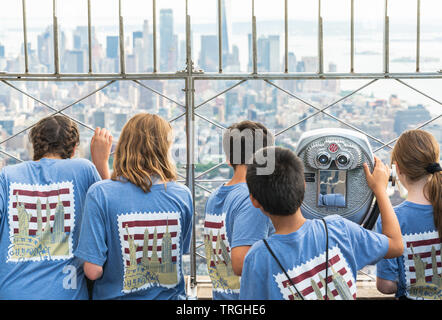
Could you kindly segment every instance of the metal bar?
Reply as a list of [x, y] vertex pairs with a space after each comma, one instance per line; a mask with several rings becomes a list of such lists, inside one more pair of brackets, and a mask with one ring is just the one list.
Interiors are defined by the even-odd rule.
[[[321, 108], [315, 106], [299, 97], [284, 89], [269, 81], [265, 81], [275, 87], [281, 91], [302, 102], [330, 117], [344, 125], [378, 142], [382, 144], [384, 144], [385, 143], [381, 140], [373, 136], [354, 126], [350, 124], [349, 124], [335, 116], [327, 112], [323, 111], [325, 109], [319, 109]], [[298, 124], [306, 120], [308, 119], [301, 119], [298, 123]], [[355, 93], [351, 93], [344, 98], [346, 98]], [[338, 102], [343, 100], [341, 98]], [[336, 104], [337, 102], [333, 103]]]
[[[339, 79], [343, 80], [350, 79], [385, 79], [386, 77], [394, 79], [442, 79], [442, 71], [438, 72], [425, 72], [375, 73], [325, 73], [320, 75], [317, 73], [262, 73], [258, 74], [242, 73], [227, 73], [219, 74], [218, 72], [212, 73], [194, 73], [192, 77], [196, 80], [236, 80], [240, 81], [255, 80], [310, 80]], [[92, 81], [149, 80], [184, 80], [187, 76], [181, 72], [175, 73], [126, 73], [124, 76], [120, 74], [92, 74], [82, 73], [53, 75], [55, 74], [38, 74], [10, 73], [0, 72], [0, 80], [15, 81]]]
[[157, 71], [157, 31], [156, 12], [156, 0], [152, 0], [153, 10], [153, 30], [152, 34], [153, 42], [153, 72], [156, 73]]
[[175, 117], [170, 119], [169, 121], [168, 119], [169, 124], [171, 122], [173, 122], [186, 115], [186, 112], [183, 113]]
[[[188, 0], [186, 0], [186, 68], [185, 89], [184, 89], [186, 97], [186, 144], [187, 148], [186, 161], [186, 184], [192, 194], [193, 208], [195, 208], [195, 178], [194, 180], [195, 168], [194, 158], [195, 152], [195, 137], [194, 126], [195, 122], [194, 101], [194, 80], [192, 76], [193, 70], [193, 64], [191, 54], [191, 19], [188, 13]], [[194, 210], [192, 218], [192, 236], [190, 250], [190, 287], [189, 289], [192, 293], [192, 295], [196, 295], [197, 278], [196, 275], [196, 211]]]
[[[442, 102], [437, 100], [421, 91], [410, 85], [404, 82], [399, 79], [394, 79], [397, 81], [402, 84], [419, 93], [429, 99], [441, 105], [442, 105]], [[439, 115], [425, 122], [416, 128], [414, 129], [419, 129], [428, 124], [432, 122], [441, 117], [442, 117], [442, 114]], [[385, 143], [380, 147], [373, 151], [376, 152], [382, 149], [387, 146], [391, 148], [389, 145], [397, 140], [400, 137], [398, 137], [394, 139], [386, 143]]]
[[92, 32], [91, 13], [91, 0], [88, 0], [88, 71], [91, 75], [92, 71]]
[[420, 42], [421, 28], [420, 30], [421, 24], [420, 22], [421, 18], [421, 1], [419, 0], [417, 0], [417, 28], [416, 47], [416, 72], [419, 72], [420, 70]]
[[222, 73], [223, 69], [222, 67], [223, 63], [222, 50], [222, 4], [221, 0], [218, 0], [218, 48], [219, 68], [219, 73]]
[[354, 73], [354, 0], [351, 0], [351, 36], [350, 41], [351, 39], [350, 50], [350, 72], [353, 73]]
[[240, 81], [219, 93], [207, 100], [201, 103], [194, 108], [197, 109], [203, 105], [211, 101], [221, 95], [231, 90], [241, 84], [248, 80], [244, 79]]
[[[21, 93], [22, 94], [32, 99], [42, 105], [54, 111], [58, 111], [57, 109], [42, 101], [26, 92], [16, 87], [10, 83], [4, 80], [2, 80], [2, 82]], [[85, 127], [91, 130], [91, 131], [95, 131], [95, 129], [88, 125], [66, 114], [62, 112], [59, 113], [62, 114], [62, 115], [68, 117], [68, 118], [84, 127]]]
[[26, 13], [26, 0], [22, 0], [23, 27], [24, 46], [25, 66], [25, 73], [28, 73], [29, 71], [28, 51], [27, 40], [27, 32]]
[[146, 85], [138, 80], [131, 80], [146, 89], [151, 91], [164, 98], [170, 101], [183, 108], [186, 108], [185, 105], [182, 104], [170, 98], [156, 90]]
[[124, 75], [125, 73], [125, 56], [124, 37], [124, 25], [122, 13], [122, 9], [121, 0], [119, 0], [119, 42], [120, 62], [120, 73]]
[[204, 120], [221, 129], [224, 130], [227, 128], [225, 127], [220, 124], [218, 124], [215, 122], [197, 113], [195, 113], [195, 117], [196, 116]]
[[[53, 116], [61, 113], [65, 110], [78, 103], [89, 97], [99, 91], [100, 91], [111, 84], [115, 82], [115, 80], [112, 80], [101, 87], [91, 92], [87, 95], [66, 106], [51, 114], [48, 116]], [[0, 145], [12, 139], [22, 133], [25, 132], [35, 126], [38, 122], [37, 122], [14, 134], [7, 138], [1, 141], [0, 140]]]
[[323, 59], [324, 61], [323, 54], [323, 23], [321, 15], [321, 0], [318, 0], [318, 72], [319, 74], [323, 74]]
[[[439, 115], [425, 122], [417, 127], [414, 128], [415, 130], [420, 129], [423, 127], [440, 118], [442, 118], [442, 114], [439, 114]], [[399, 138], [399, 136], [394, 139], [389, 141], [390, 142], [385, 143], [380, 147], [374, 150], [373, 153], [375, 153], [380, 150], [386, 147], [388, 147], [391, 149], [393, 148], [389, 145], [392, 143], [396, 142]]]
[[211, 193], [213, 192], [209, 189], [208, 189], [205, 187], [195, 182], [195, 186], [200, 188], [209, 193]]
[[255, 6], [255, 2], [256, 1], [252, 0], [252, 46], [253, 70], [253, 74], [257, 74], [257, 36], [256, 25]]
[[18, 158], [11, 154], [7, 152], [0, 149], [0, 153], [4, 154], [5, 155], [18, 161], [19, 162], [23, 162], [23, 160]]
[[421, 91], [410, 85], [403, 81], [399, 79], [394, 79], [397, 81], [402, 84], [419, 93], [427, 98], [432, 100], [433, 101], [441, 105], [442, 105], [442, 102], [438, 100], [437, 100]]
[[385, 7], [384, 26], [384, 73], [387, 74], [389, 73], [389, 25], [388, 6], [388, 0], [385, 0]]
[[53, 47], [54, 53], [54, 72], [57, 76], [60, 72], [59, 67], [59, 55], [58, 28], [57, 5], [57, 0], [53, 0], [53, 41], [54, 49]]
[[201, 173], [195, 177], [195, 179], [199, 179], [199, 178], [216, 169], [217, 168], [221, 167], [223, 165], [228, 163], [225, 161], [221, 163], [219, 163], [219, 164], [212, 167], [202, 173]]
[[285, 57], [285, 61], [284, 72], [287, 73], [288, 73], [288, 0], [285, 0], [284, 5], [284, 22], [285, 36], [284, 43]]
[[[347, 98], [361, 90], [367, 87], [376, 81], [378, 80], [376, 78], [368, 83], [359, 88], [343, 97], [339, 99], [331, 104], [304, 118], [275, 134], [275, 137], [278, 136], [283, 133], [301, 123], [311, 118], [320, 113], [333, 106], [343, 100]], [[270, 84], [275, 85], [269, 81], [265, 81]]]

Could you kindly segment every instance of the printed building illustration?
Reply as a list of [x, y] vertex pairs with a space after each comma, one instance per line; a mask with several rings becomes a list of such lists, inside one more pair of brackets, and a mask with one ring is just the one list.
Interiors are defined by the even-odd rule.
[[[206, 228], [206, 234], [204, 236], [205, 249], [208, 272], [212, 282], [212, 286], [215, 291], [226, 292], [228, 293], [238, 291], [240, 287], [240, 278], [234, 274], [231, 261], [230, 251], [223, 239], [226, 236], [221, 231], [223, 224], [222, 222], [213, 222], [209, 219], [213, 216], [207, 215], [205, 219], [208, 219], [205, 224]], [[206, 227], [212, 225], [217, 226], [217, 228], [208, 228]], [[215, 238], [213, 234], [213, 231], [218, 232]]]
[[[434, 245], [431, 248], [431, 265], [432, 275], [426, 276], [427, 264], [420, 256], [419, 254], [415, 253], [412, 245], [411, 244], [410, 249], [412, 253], [412, 258], [414, 263], [414, 267], [416, 279], [413, 282], [408, 289], [409, 295], [414, 298], [419, 299], [442, 300], [442, 274], [438, 273], [437, 251]], [[439, 261], [442, 261], [442, 255], [441, 250], [439, 245]]]
[[[327, 292], [325, 292], [326, 283], [325, 274], [325, 253], [318, 256], [300, 265], [296, 266], [292, 269], [286, 271], [298, 290], [306, 300], [324, 300], [326, 296], [328, 300], [337, 300], [341, 299], [348, 300], [352, 300], [356, 299], [356, 288], [355, 281], [348, 265], [344, 258], [340, 250], [337, 246], [329, 250], [330, 257], [328, 261]], [[274, 275], [275, 280], [285, 300], [297, 300], [301, 299], [298, 295], [297, 291], [290, 283], [284, 273], [280, 272]]]
[[[135, 234], [131, 234], [129, 230], [128, 223], [123, 223], [128, 244], [128, 251], [129, 259], [126, 263], [125, 270], [123, 292], [130, 292], [153, 286], [175, 286], [178, 282], [177, 261], [173, 254], [173, 249], [177, 247], [172, 242], [172, 233], [170, 232], [168, 223], [166, 221], [165, 232], [159, 234], [156, 225], [153, 229], [153, 233], [151, 234], [148, 227], [145, 228], [142, 237], [142, 248], [135, 243]], [[137, 251], [142, 251], [142, 257], [137, 259]], [[152, 243], [149, 247], [149, 239], [152, 239]], [[161, 237], [161, 245], [158, 244]]]
[[[68, 199], [73, 197], [69, 188], [62, 191], [58, 189], [47, 191], [35, 191], [32, 185], [27, 187], [32, 190], [18, 189], [13, 189], [12, 193], [14, 196], [10, 211], [11, 245], [11, 249], [8, 256], [8, 261], [44, 260], [45, 259], [68, 257], [71, 253], [69, 242], [69, 237], [71, 229], [69, 225], [66, 225], [65, 207], [64, 203], [70, 206], [72, 201], [67, 201], [63, 202], [60, 197], [60, 193], [64, 194]], [[58, 195], [58, 202], [49, 202], [49, 196]], [[71, 219], [74, 215], [69, 213], [67, 216]], [[42, 198], [46, 198], [45, 204], [42, 204]], [[20, 201], [20, 195], [23, 195], [24, 200]], [[51, 207], [54, 209], [51, 215]], [[51, 219], [54, 221], [51, 227]]]

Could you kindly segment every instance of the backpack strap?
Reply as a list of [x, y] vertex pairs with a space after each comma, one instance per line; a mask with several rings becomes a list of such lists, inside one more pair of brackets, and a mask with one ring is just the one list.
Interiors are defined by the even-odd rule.
[[290, 277], [289, 276], [272, 250], [269, 245], [265, 238], [263, 240], [268, 250], [271, 254], [275, 260], [278, 264], [281, 270], [282, 270], [292, 286], [294, 287], [296, 291], [298, 296], [303, 300], [304, 300], [304, 298], [302, 294], [300, 293]]

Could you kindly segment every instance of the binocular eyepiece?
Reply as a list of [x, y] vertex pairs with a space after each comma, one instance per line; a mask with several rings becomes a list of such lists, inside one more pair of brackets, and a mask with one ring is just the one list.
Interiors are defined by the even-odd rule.
[[[337, 214], [349, 219], [356, 223], [366, 225], [367, 221], [373, 222], [372, 212], [374, 196], [371, 190], [367, 185], [363, 168], [363, 163], [367, 163], [370, 169], [374, 169], [374, 159], [371, 147], [366, 136], [355, 131], [338, 128], [311, 130], [302, 134], [298, 142], [296, 153], [304, 161], [306, 188], [305, 195], [301, 210], [306, 218], [320, 218], [332, 214]], [[390, 179], [394, 184], [395, 178], [393, 173]]]

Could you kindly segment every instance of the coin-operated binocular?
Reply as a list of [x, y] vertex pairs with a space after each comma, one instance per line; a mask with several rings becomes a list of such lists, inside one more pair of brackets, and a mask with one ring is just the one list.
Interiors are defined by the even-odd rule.
[[374, 199], [374, 195], [367, 184], [363, 167], [364, 161], [372, 171], [375, 163], [371, 147], [366, 136], [355, 131], [337, 128], [328, 128], [309, 131], [302, 134], [297, 145], [296, 153], [304, 161], [306, 189], [301, 211], [306, 218], [320, 218], [332, 214], [337, 214], [367, 228], [372, 229], [379, 214], [379, 209]]

